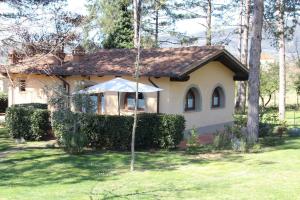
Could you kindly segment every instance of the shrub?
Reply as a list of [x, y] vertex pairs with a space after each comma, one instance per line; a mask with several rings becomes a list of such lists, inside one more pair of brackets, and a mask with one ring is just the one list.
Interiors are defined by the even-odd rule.
[[59, 144], [63, 146], [66, 151], [73, 154], [78, 154], [82, 152], [84, 148], [85, 147], [86, 147], [88, 142], [86, 133], [82, 132], [81, 132], [80, 128], [81, 116], [82, 115], [73, 113], [69, 110], [67, 109], [65, 110], [61, 110], [53, 113], [52, 120], [53, 128], [57, 137]]
[[31, 126], [32, 138], [35, 140], [39, 140], [45, 138], [48, 134], [49, 136], [49, 130], [51, 129], [49, 116], [49, 112], [48, 110], [40, 109], [35, 109], [31, 115], [30, 118]]
[[33, 107], [12, 106], [7, 109], [6, 118], [6, 123], [7, 127], [9, 130], [11, 137], [16, 138], [23, 138], [26, 140], [39, 140], [43, 138], [48, 133], [50, 128], [49, 123], [49, 114], [47, 110], [37, 109], [31, 108]]
[[265, 146], [275, 146], [282, 145], [284, 143], [284, 139], [280, 137], [268, 136], [261, 139], [261, 144]]
[[218, 150], [232, 150], [240, 152], [245, 152], [249, 149], [248, 148], [246, 140], [246, 135], [244, 134], [243, 133], [240, 127], [241, 126], [235, 125], [231, 126], [227, 126], [223, 131], [219, 131], [215, 134], [213, 146]]
[[15, 104], [10, 107], [25, 107], [29, 108], [44, 109], [48, 109], [48, 105], [47, 104], [39, 103], [27, 103], [23, 104]]
[[[126, 150], [130, 149], [131, 135], [133, 120], [133, 116], [108, 116], [85, 113], [72, 113], [69, 111], [68, 115], [72, 115], [72, 117], [67, 117], [70, 119], [75, 116], [78, 123], [78, 132], [87, 136], [88, 146], [116, 150]], [[177, 115], [142, 114], [138, 116], [138, 121], [136, 133], [136, 149], [163, 148], [167, 149], [171, 148], [175, 148], [183, 138], [183, 133], [185, 126], [185, 121], [183, 116]], [[61, 138], [63, 138], [62, 134], [69, 134], [74, 126], [70, 125], [70, 122], [66, 122], [65, 116], [61, 112], [63, 111], [58, 111], [53, 114], [52, 123], [55, 134]]]
[[201, 146], [199, 141], [197, 133], [195, 129], [192, 129], [190, 132], [190, 134], [187, 141], [187, 151], [188, 153], [192, 153], [192, 154], [197, 152], [200, 146]]
[[4, 113], [6, 110], [8, 106], [8, 95], [6, 93], [0, 92], [0, 113]]

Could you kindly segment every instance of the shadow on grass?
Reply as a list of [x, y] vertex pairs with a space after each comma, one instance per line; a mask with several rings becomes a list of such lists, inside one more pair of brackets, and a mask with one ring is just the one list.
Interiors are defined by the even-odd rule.
[[177, 197], [182, 196], [181, 193], [188, 191], [200, 191], [204, 189], [202, 186], [197, 186], [189, 187], [183, 186], [179, 188], [172, 184], [165, 184], [163, 185], [157, 185], [156, 188], [158, 189], [139, 190], [131, 191], [123, 193], [119, 191], [120, 187], [115, 188], [110, 190], [105, 190], [100, 193], [94, 192], [90, 192], [89, 196], [91, 200], [110, 199], [133, 199], [131, 198], [138, 199], [161, 199], [173, 197]]
[[[129, 172], [130, 152], [98, 151], [88, 151], [82, 155], [70, 155], [59, 149], [35, 147], [36, 148], [28, 148], [12, 154], [7, 157], [0, 160], [0, 187], [9, 185], [14, 186], [26, 186], [31, 187], [43, 185], [59, 184], [72, 184], [87, 181], [102, 181], [119, 179], [119, 175]], [[242, 154], [230, 152], [219, 152], [203, 154], [190, 155], [183, 151], [159, 151], [155, 152], [136, 152], [136, 171], [143, 171], [149, 170], [154, 171], [168, 171], [175, 170], [183, 166], [192, 164], [197, 165], [205, 165], [214, 162], [220, 162], [224, 163], [229, 162], [241, 163], [247, 161], [246, 157]], [[300, 149], [300, 138], [286, 138], [286, 142], [282, 145], [272, 147], [273, 150], [292, 149]], [[275, 163], [261, 161], [258, 165], [270, 165]], [[130, 196], [135, 194], [126, 194]], [[138, 194], [142, 196], [147, 194]]]

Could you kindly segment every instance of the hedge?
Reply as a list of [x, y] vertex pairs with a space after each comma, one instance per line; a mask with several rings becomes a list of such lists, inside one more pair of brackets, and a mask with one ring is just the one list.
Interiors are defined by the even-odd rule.
[[43, 103], [26, 103], [22, 104], [15, 104], [11, 106], [14, 107], [25, 107], [29, 108], [44, 109], [48, 109], [48, 105]]
[[[63, 134], [68, 134], [68, 132], [73, 131], [86, 136], [88, 141], [87, 144], [92, 147], [114, 150], [130, 150], [133, 116], [121, 116], [99, 115], [84, 113], [78, 113], [66, 114], [70, 116], [66, 116], [62, 111], [53, 112], [52, 121], [54, 132], [58, 138], [63, 138]], [[159, 148], [168, 149], [175, 148], [183, 138], [183, 132], [185, 128], [185, 121], [184, 117], [180, 115], [154, 114], [140, 114], [138, 117], [138, 121], [136, 133], [136, 141], [135, 145], [137, 149], [144, 149]], [[74, 131], [73, 126], [74, 125], [78, 131]]]
[[8, 95], [2, 92], [0, 92], [0, 113], [4, 113], [6, 110], [8, 106]]
[[11, 136], [11, 137], [15, 138], [19, 138], [23, 137], [26, 140], [34, 141], [35, 140], [40, 140], [48, 136], [49, 131], [51, 127], [49, 117], [50, 117], [49, 112], [48, 110], [42, 109], [37, 109], [32, 107], [12, 106], [7, 109], [5, 120], [6, 120], [6, 125], [8, 129]]

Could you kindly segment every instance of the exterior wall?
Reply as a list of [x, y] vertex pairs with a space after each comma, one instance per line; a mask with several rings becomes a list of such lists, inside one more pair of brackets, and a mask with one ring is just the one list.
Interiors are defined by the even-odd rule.
[[[177, 114], [183, 114], [187, 122], [186, 125], [187, 129], [209, 126], [219, 124], [229, 123], [233, 121], [234, 103], [234, 89], [235, 85], [233, 79], [234, 73], [222, 64], [219, 62], [210, 62], [210, 63], [197, 70], [190, 75], [190, 80], [186, 82], [170, 82], [168, 92], [168, 97], [163, 97], [161, 101], [163, 103], [161, 108], [161, 112]], [[201, 97], [201, 105], [199, 111], [184, 111], [185, 99], [184, 101], [187, 90], [192, 86], [197, 88], [199, 90]], [[217, 86], [221, 86], [225, 94], [225, 106], [221, 108], [211, 108], [211, 98], [213, 91]]]
[[[161, 113], [176, 114], [183, 114], [186, 120], [186, 129], [197, 128], [201, 132], [205, 132], [205, 130], [213, 130], [215, 125], [216, 128], [233, 121], [234, 103], [234, 89], [233, 72], [219, 62], [211, 62], [190, 74], [190, 80], [183, 82], [171, 82], [169, 78], [151, 78], [151, 80], [163, 90], [160, 94], [159, 108]], [[23, 103], [47, 103], [47, 96], [44, 94], [43, 89], [46, 85], [51, 87], [58, 83], [62, 85], [62, 81], [57, 78], [43, 75], [14, 75], [13, 78], [15, 81], [19, 78], [26, 78], [26, 92], [20, 92], [18, 87], [13, 88], [9, 87], [9, 105]], [[191, 86], [195, 87], [199, 90], [201, 97], [201, 102], [200, 109], [196, 111], [190, 111], [186, 112], [184, 109], [186, 93]], [[70, 90], [72, 94], [75, 91], [76, 83], [80, 81], [91, 81], [97, 83], [105, 82], [116, 77], [113, 76], [106, 76], [102, 77], [92, 76], [90, 77], [76, 76], [64, 78], [70, 85]], [[118, 102], [117, 93], [111, 92], [104, 95], [105, 101], [105, 109], [103, 114], [118, 114]], [[220, 86], [223, 88], [225, 95], [225, 107], [215, 109], [211, 108], [211, 98], [213, 91], [216, 86]], [[144, 94], [146, 107], [145, 112], [151, 112], [153, 113], [157, 111], [157, 93], [149, 93]], [[143, 77], [139, 80], [144, 84], [152, 85], [147, 77]], [[132, 114], [132, 112], [121, 108], [121, 114]], [[132, 81], [134, 79], [129, 76], [121, 77]], [[123, 102], [122, 97], [120, 102]]]
[[[58, 79], [59, 78], [42, 75], [23, 75], [20, 74], [16, 75], [12, 75], [12, 78], [14, 82], [15, 87], [9, 86], [8, 89], [8, 96], [9, 106], [13, 104], [30, 103], [47, 103], [47, 97], [45, 93], [44, 94], [44, 89], [46, 86], [50, 87], [58, 84], [62, 84], [62, 82]], [[26, 91], [22, 92], [19, 88], [18, 81], [19, 79], [23, 79], [26, 80]]]

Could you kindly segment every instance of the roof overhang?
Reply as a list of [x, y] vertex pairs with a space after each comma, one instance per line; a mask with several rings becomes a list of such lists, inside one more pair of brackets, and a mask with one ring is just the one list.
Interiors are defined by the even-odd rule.
[[187, 67], [187, 70], [178, 77], [185, 77], [202, 67], [210, 62], [214, 61], [218, 61], [225, 65], [228, 68], [235, 73], [234, 77], [232, 78], [236, 81], [247, 81], [249, 76], [249, 72], [247, 68], [238, 60], [231, 54], [226, 50], [224, 48], [224, 50], [215, 54], [201, 62], [196, 62]]

